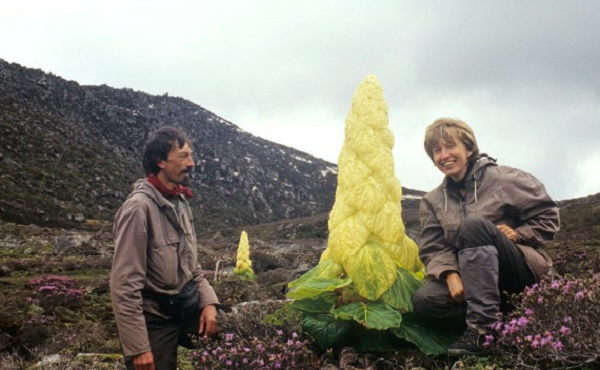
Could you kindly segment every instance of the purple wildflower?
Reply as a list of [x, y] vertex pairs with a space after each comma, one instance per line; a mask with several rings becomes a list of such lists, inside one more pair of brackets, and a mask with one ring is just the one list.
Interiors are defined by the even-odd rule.
[[527, 318], [523, 316], [517, 320], [517, 325], [523, 327], [527, 326], [527, 325], [529, 322]]
[[56, 291], [58, 287], [54, 286], [44, 285], [46, 286], [42, 286], [38, 289], [40, 292], [45, 291]]
[[562, 335], [568, 335], [572, 333], [572, 331], [569, 327], [563, 326], [562, 326], [559, 331]]

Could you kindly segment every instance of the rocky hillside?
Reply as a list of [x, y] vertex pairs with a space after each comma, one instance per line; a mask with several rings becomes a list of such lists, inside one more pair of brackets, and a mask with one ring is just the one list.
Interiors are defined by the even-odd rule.
[[[0, 198], [0, 220], [54, 226], [72, 226], [109, 221], [130, 190], [133, 182], [143, 174], [140, 157], [149, 133], [161, 126], [170, 125], [182, 128], [190, 137], [195, 147], [196, 164], [191, 186], [196, 192], [193, 204], [199, 226], [210, 229], [242, 225], [258, 224], [291, 218], [308, 217], [329, 211], [333, 203], [337, 177], [337, 166], [304, 153], [254, 136], [204, 108], [182, 98], [165, 96], [155, 96], [129, 89], [116, 89], [105, 86], [83, 86], [39, 70], [27, 68], [0, 60], [0, 178], [4, 186]], [[420, 192], [405, 190], [406, 194], [420, 195]]]
[[254, 136], [204, 108], [182, 98], [165, 96], [155, 96], [129, 89], [116, 89], [105, 86], [83, 86], [39, 70], [27, 68], [0, 60], [0, 178], [4, 186], [0, 198], [0, 219], [12, 222], [62, 226], [109, 221], [130, 190], [133, 182], [142, 175], [140, 156], [149, 133], [161, 126], [170, 125], [182, 128], [193, 141], [197, 165], [192, 177], [191, 187], [197, 192], [193, 202], [199, 227], [212, 228], [265, 223], [285, 219], [311, 216], [329, 211], [333, 203], [336, 184], [337, 166], [304, 153]]

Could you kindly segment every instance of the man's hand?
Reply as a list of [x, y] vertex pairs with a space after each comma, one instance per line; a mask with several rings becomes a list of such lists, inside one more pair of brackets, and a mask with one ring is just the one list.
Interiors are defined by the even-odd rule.
[[449, 292], [453, 300], [457, 302], [465, 302], [465, 296], [463, 284], [460, 275], [456, 272], [449, 272], [446, 277], [446, 282], [448, 286]]
[[140, 354], [133, 359], [133, 362], [135, 370], [155, 370], [153, 354], [149, 351], [150, 352], [145, 352]]
[[497, 228], [510, 240], [515, 243], [517, 242], [517, 235], [515, 231], [511, 228], [508, 226], [504, 224], [500, 224], [502, 225], [497, 225]]
[[199, 334], [206, 338], [214, 336], [218, 330], [218, 323], [217, 321], [218, 317], [217, 308], [213, 305], [206, 305], [202, 310], [200, 315], [199, 330]]

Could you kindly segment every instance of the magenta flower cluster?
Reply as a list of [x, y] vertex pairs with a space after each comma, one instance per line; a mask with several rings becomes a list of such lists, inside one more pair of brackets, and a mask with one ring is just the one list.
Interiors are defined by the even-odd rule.
[[198, 344], [199, 349], [192, 353], [192, 361], [195, 368], [204, 370], [215, 369], [317, 369], [315, 358], [307, 343], [301, 340], [295, 332], [287, 338], [281, 330], [276, 330], [270, 342], [265, 342], [255, 337], [248, 340], [231, 333], [225, 333], [224, 337], [214, 342], [202, 341]]
[[66, 276], [54, 275], [35, 277], [26, 284], [32, 289], [32, 293], [27, 299], [28, 302], [35, 304], [42, 308], [49, 314], [54, 314], [56, 309], [60, 307], [70, 308], [79, 307], [83, 302], [84, 296], [83, 291], [79, 289], [77, 281]]
[[597, 301], [600, 297], [600, 274], [594, 274], [585, 278], [571, 279], [561, 278], [548, 282], [541, 282], [530, 287], [517, 297], [516, 309], [496, 324], [494, 328], [499, 334], [494, 345], [493, 337], [485, 343], [489, 346], [494, 346], [506, 355], [513, 356], [517, 365], [538, 365], [542, 363], [561, 363], [570, 365], [584, 363], [600, 353], [600, 341], [596, 340], [600, 323], [600, 306]]

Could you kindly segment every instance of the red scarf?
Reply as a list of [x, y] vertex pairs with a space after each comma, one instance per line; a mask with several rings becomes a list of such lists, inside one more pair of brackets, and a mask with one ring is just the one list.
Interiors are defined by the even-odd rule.
[[190, 189], [179, 184], [178, 184], [174, 190], [169, 189], [153, 174], [148, 174], [147, 179], [165, 198], [170, 199], [175, 198], [182, 194], [188, 199], [192, 199], [193, 195]]

